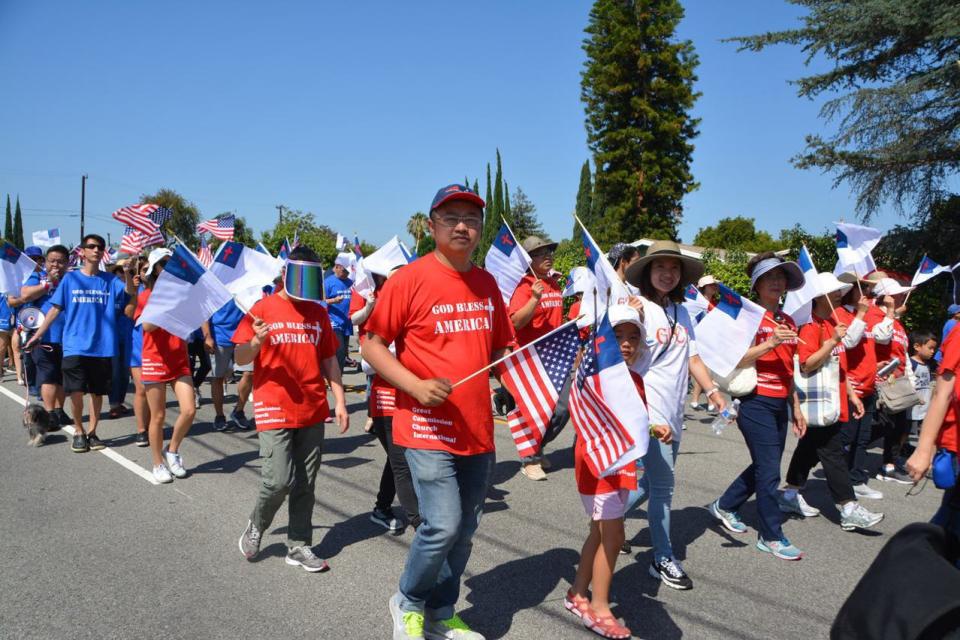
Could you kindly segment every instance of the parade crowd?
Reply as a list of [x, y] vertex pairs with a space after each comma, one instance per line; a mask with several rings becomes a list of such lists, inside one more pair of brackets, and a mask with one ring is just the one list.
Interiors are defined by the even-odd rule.
[[[106, 395], [110, 419], [127, 415], [126, 398], [132, 380], [137, 446], [150, 447], [155, 482], [163, 485], [189, 477], [189, 460], [180, 452], [199, 408], [201, 385], [209, 378], [215, 431], [257, 429], [262, 467], [260, 488], [237, 546], [245, 559], [253, 560], [284, 501], [289, 513], [286, 563], [316, 573], [330, 568], [312, 549], [312, 515], [327, 423], [345, 433], [349, 420], [342, 377], [354, 333], [367, 379], [367, 428], [378, 440], [387, 456], [370, 519], [394, 533], [416, 530], [389, 609], [394, 639], [443, 638], [482, 640], [454, 611], [494, 467], [494, 409], [507, 413], [518, 400], [499, 384], [500, 373], [473, 375], [506, 356], [581, 318], [591, 293], [588, 268], [580, 267], [563, 282], [554, 268], [555, 243], [537, 236], [521, 239], [531, 267], [506, 301], [493, 276], [471, 262], [484, 222], [484, 201], [467, 187], [452, 184], [437, 191], [427, 221], [437, 249], [416, 259], [377, 266], [372, 293], [358, 293], [343, 255], [326, 274], [315, 251], [301, 244], [290, 251], [286, 268], [249, 309], [231, 299], [185, 340], [151, 321], [140, 321], [162, 272], [176, 267], [171, 249], [157, 248], [101, 268], [106, 242], [96, 233], [82, 237], [79, 266], [69, 269], [71, 251], [62, 245], [24, 250], [38, 265], [19, 291], [0, 296], [0, 367], [7, 353], [20, 383], [41, 402], [56, 427], [73, 425], [72, 451], [81, 453], [109, 446], [97, 435]], [[883, 487], [916, 484], [943, 455], [957, 477], [960, 347], [960, 305], [949, 306], [944, 331], [907, 333], [902, 322], [910, 289], [885, 273], [818, 273], [809, 321], [799, 325], [782, 307], [784, 296], [809, 284], [810, 272], [770, 251], [753, 256], [747, 265], [751, 298], [763, 308], [763, 320], [736, 367], [752, 379], [750, 387], [733, 395], [730, 382], [709, 369], [698, 351], [698, 314], [690, 313], [685, 292], [693, 284], [712, 309], [722, 301], [719, 283], [672, 241], [657, 241], [643, 253], [631, 244], [616, 244], [605, 257], [630, 295], [609, 301], [604, 316], [636, 393], [649, 415], [649, 443], [643, 456], [607, 475], [589, 465], [590, 441], [577, 433], [574, 455], [578, 494], [589, 522], [574, 583], [566, 593], [563, 606], [589, 630], [607, 639], [632, 637], [610, 610], [609, 589], [619, 554], [629, 553], [623, 518], [644, 501], [653, 549], [649, 576], [676, 590], [692, 589], [696, 575], [677, 560], [671, 542], [672, 501], [688, 403], [735, 420], [752, 460], [707, 507], [719, 526], [736, 535], [749, 533], [738, 512], [753, 497], [758, 510], [757, 551], [793, 562], [804, 556], [784, 531], [784, 513], [803, 519], [821, 514], [803, 498], [808, 475], [820, 464], [843, 530], [868, 529], [882, 521]], [[595, 318], [580, 328], [576, 364], [560, 373], [556, 406], [533, 452], [520, 458], [522, 475], [535, 483], [548, 480], [549, 462], [542, 452], [577, 412], [591, 411], [577, 395], [578, 371], [604, 367]], [[289, 285], [291, 265], [324, 273], [319, 295], [306, 299]], [[960, 532], [958, 491], [949, 487], [933, 522]], [[34, 306], [44, 314], [39, 327], [18, 327], [16, 311]], [[169, 386], [179, 406], [169, 440], [163, 440]], [[225, 406], [225, 384], [239, 375], [235, 406]], [[880, 438], [883, 452], [879, 466], [866, 452]], [[912, 405], [899, 407], [894, 389], [914, 394]], [[786, 438], [798, 441], [782, 475]], [[835, 398], [835, 407], [816, 400]]]

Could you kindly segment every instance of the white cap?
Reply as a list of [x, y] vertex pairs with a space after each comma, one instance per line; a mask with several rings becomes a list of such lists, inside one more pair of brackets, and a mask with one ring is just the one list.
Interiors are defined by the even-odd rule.
[[612, 328], [620, 324], [631, 323], [638, 327], [642, 336], [645, 336], [645, 328], [636, 309], [626, 304], [611, 305], [607, 310], [607, 315]]
[[562, 294], [563, 297], [567, 297], [572, 296], [578, 293], [585, 293], [594, 287], [596, 280], [591, 270], [584, 266], [579, 266], [572, 269]]
[[339, 253], [336, 258], [334, 264], [339, 265], [349, 270], [355, 262], [356, 258], [354, 254], [350, 253]]
[[717, 284], [717, 282], [713, 276], [708, 274], [703, 276], [698, 280], [697, 284], [697, 288], [700, 289], [708, 285], [713, 284]]
[[838, 291], [843, 295], [854, 286], [850, 283], [842, 283], [833, 273], [827, 272], [821, 272], [817, 274], [817, 286], [820, 295], [826, 295]]
[[172, 257], [173, 253], [169, 248], [158, 248], [151, 251], [148, 257], [148, 262], [147, 273], [148, 275], [152, 274], [153, 270], [157, 263], [166, 258]]
[[894, 296], [900, 294], [906, 293], [914, 289], [916, 287], [902, 285], [893, 278], [886, 277], [881, 279], [873, 286], [873, 294], [876, 296], [882, 296], [887, 295]]

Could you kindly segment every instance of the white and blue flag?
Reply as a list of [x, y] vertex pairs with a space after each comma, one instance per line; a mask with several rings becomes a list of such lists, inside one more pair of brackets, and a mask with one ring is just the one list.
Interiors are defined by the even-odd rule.
[[720, 283], [719, 299], [715, 307], [709, 311], [697, 327], [697, 349], [700, 356], [709, 369], [722, 377], [727, 377], [737, 366], [743, 356], [753, 343], [765, 313], [762, 307]]
[[231, 294], [236, 295], [249, 289], [261, 288], [272, 283], [280, 274], [284, 262], [269, 255], [247, 247], [240, 242], [228, 241], [222, 243], [209, 269], [212, 274], [217, 277]]
[[486, 255], [485, 262], [485, 268], [496, 280], [505, 304], [509, 305], [510, 301], [517, 286], [530, 267], [531, 259], [524, 249], [518, 244], [512, 232], [504, 221], [500, 227], [495, 238]]
[[32, 232], [32, 238], [33, 244], [42, 247], [50, 247], [61, 244], [61, 234], [59, 228], [54, 228], [50, 229], [42, 230]]
[[798, 326], [808, 323], [811, 319], [813, 302], [815, 298], [821, 295], [816, 269], [808, 250], [804, 244], [799, 252], [798, 263], [803, 273], [805, 279], [803, 287], [795, 291], [790, 291], [786, 294], [783, 311], [792, 317]]
[[7, 294], [13, 293], [19, 295], [22, 285], [36, 269], [36, 263], [16, 247], [8, 242], [4, 242], [3, 246], [0, 250], [0, 293]]

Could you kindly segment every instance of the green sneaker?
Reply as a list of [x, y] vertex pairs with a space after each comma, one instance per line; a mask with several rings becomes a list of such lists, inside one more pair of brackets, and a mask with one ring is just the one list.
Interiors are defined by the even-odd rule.
[[426, 620], [423, 629], [424, 638], [427, 640], [485, 640], [484, 636], [471, 630], [469, 626], [460, 618], [460, 616], [456, 614], [450, 618], [445, 620]]
[[423, 614], [416, 612], [405, 612], [400, 609], [400, 594], [396, 593], [389, 599], [389, 607], [393, 622], [393, 640], [419, 640], [424, 638], [424, 618]]

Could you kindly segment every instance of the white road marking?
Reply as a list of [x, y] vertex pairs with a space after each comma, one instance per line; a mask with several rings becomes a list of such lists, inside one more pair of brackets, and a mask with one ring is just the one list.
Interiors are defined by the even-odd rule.
[[[152, 473], [108, 447], [99, 451], [103, 455], [152, 484], [156, 485], [160, 484], [153, 478]], [[15, 394], [4, 387], [0, 385], [0, 392], [17, 402], [20, 406], [25, 407], [27, 403], [24, 398]], [[72, 437], [75, 433], [74, 427], [69, 426], [65, 426], [61, 429]]]

